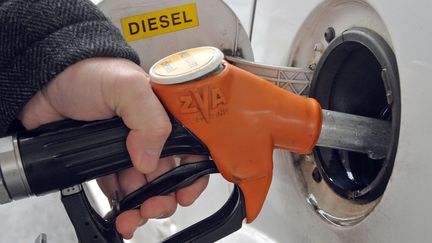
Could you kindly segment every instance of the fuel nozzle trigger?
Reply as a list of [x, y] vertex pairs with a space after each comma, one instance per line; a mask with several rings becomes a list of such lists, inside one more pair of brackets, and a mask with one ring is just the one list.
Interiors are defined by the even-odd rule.
[[[62, 202], [75, 229], [80, 243], [122, 243], [123, 239], [115, 229], [115, 219], [122, 212], [132, 209], [138, 208], [142, 202], [153, 196], [167, 194], [189, 185], [202, 176], [213, 173], [219, 172], [212, 160], [207, 160], [198, 162], [181, 165], [167, 172], [146, 185], [138, 189], [119, 202], [104, 218], [97, 214], [89, 202], [81, 185], [78, 185], [62, 190]], [[212, 215], [197, 223], [179, 232], [164, 240], [163, 242], [213, 242], [226, 236], [236, 231], [242, 227], [242, 223], [245, 218], [244, 197], [239, 187], [235, 186], [231, 195], [222, 208]]]

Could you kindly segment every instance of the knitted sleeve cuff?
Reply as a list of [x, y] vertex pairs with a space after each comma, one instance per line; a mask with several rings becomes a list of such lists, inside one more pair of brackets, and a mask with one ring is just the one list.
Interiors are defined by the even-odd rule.
[[82, 60], [93, 57], [114, 57], [125, 58], [139, 64], [139, 59], [136, 53], [125, 42], [119, 31], [90, 1], [82, 0], [42, 0], [38, 1], [32, 0], [16, 0], [14, 1], [4, 1], [0, 6], [0, 133], [4, 133], [25, 104], [31, 99], [36, 92], [42, 89], [44, 85], [69, 66]]

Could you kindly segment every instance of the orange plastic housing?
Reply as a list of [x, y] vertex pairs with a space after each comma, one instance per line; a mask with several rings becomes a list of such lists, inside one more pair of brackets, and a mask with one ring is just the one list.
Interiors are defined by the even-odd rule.
[[247, 223], [252, 222], [260, 212], [271, 183], [273, 164], [272, 159], [273, 149], [279, 148], [298, 153], [309, 153], [318, 139], [320, 133], [322, 118], [321, 109], [318, 103], [313, 99], [299, 96], [282, 89], [252, 74], [238, 68], [224, 61], [224, 68], [221, 72], [195, 81], [170, 85], [152, 84], [154, 90], [166, 108], [187, 128], [206, 144], [220, 172], [225, 179], [238, 185], [241, 189], [245, 198]]

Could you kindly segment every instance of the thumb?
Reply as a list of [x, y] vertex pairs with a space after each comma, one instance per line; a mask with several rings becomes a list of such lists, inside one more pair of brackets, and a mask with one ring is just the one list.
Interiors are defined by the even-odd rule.
[[[125, 72], [125, 68], [110, 84], [106, 86], [109, 90], [103, 93], [108, 95], [106, 99], [118, 116], [122, 118], [124, 122], [131, 130], [127, 138], [127, 147], [133, 163], [138, 170], [143, 173], [149, 173], [155, 170], [164, 144], [171, 131], [171, 125], [168, 117], [162, 105], [152, 90], [149, 82], [148, 75], [140, 70], [130, 68], [130, 72]], [[135, 65], [132, 62], [128, 65]]]

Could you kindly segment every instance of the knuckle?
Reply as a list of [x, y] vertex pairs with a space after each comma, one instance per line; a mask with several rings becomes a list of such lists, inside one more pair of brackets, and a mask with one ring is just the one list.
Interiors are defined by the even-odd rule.
[[152, 89], [150, 83], [145, 79], [144, 78], [143, 74], [138, 73], [136, 72], [135, 74], [131, 74], [122, 81], [125, 88], [124, 91], [124, 95], [131, 98], [131, 99], [138, 100], [142, 99], [147, 100], [152, 94]]
[[168, 137], [172, 130], [172, 126], [168, 119], [161, 121], [153, 130], [155, 135], [161, 137]]
[[109, 93], [113, 103], [117, 105], [121, 105], [123, 101], [127, 100], [146, 99], [150, 96], [152, 91], [150, 83], [148, 78], [145, 73], [134, 70], [129, 72], [121, 72], [112, 76], [109, 88], [111, 92], [106, 92]]

